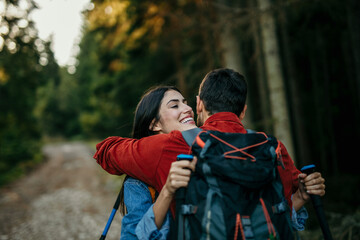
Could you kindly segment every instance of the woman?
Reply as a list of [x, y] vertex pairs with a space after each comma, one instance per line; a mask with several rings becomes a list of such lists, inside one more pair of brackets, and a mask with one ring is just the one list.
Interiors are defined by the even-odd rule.
[[[168, 133], [174, 130], [185, 130], [195, 127], [194, 114], [190, 106], [188, 106], [186, 101], [177, 88], [170, 86], [160, 86], [149, 90], [141, 99], [136, 109], [132, 137], [138, 139], [155, 134]], [[155, 190], [139, 180], [129, 177], [124, 180], [122, 204], [120, 208], [123, 214], [125, 213], [125, 204], [127, 212], [122, 221], [121, 239], [137, 239], [135, 232], [136, 227], [146, 211], [150, 208], [153, 203], [154, 195]], [[186, 186], [190, 176], [191, 171], [188, 169], [194, 169], [195, 165], [195, 160], [191, 163], [187, 161], [181, 161], [173, 163], [170, 171], [167, 182], [154, 205], [150, 210], [155, 216], [148, 218], [156, 221], [145, 224], [148, 229], [152, 227], [154, 229], [148, 230], [153, 234], [159, 234], [157, 239], [166, 239], [169, 225], [168, 223], [163, 224], [163, 221], [167, 222], [169, 217], [168, 209], [172, 200], [173, 195], [178, 187]], [[139, 235], [147, 235], [141, 229]]]

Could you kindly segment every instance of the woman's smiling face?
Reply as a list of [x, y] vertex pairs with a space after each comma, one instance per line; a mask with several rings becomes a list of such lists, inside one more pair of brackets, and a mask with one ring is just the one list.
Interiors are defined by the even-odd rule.
[[195, 127], [194, 115], [193, 111], [191, 107], [187, 105], [187, 101], [182, 95], [182, 94], [174, 90], [168, 90], [165, 94], [162, 100], [160, 107], [159, 113], [160, 119], [153, 127], [153, 131], [159, 131], [159, 133], [168, 133], [174, 130], [184, 131]]

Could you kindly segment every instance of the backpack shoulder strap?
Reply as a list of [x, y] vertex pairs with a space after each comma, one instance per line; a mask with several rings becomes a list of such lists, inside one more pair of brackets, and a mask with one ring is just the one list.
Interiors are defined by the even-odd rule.
[[181, 132], [183, 137], [187, 144], [191, 147], [196, 137], [196, 136], [203, 130], [197, 127], [189, 130], [183, 131]]
[[257, 132], [251, 129], [246, 129], [247, 133], [255, 133]]
[[148, 185], [148, 189], [150, 193], [152, 199], [152, 203], [154, 203], [156, 199], [156, 191], [153, 187], [149, 186]]

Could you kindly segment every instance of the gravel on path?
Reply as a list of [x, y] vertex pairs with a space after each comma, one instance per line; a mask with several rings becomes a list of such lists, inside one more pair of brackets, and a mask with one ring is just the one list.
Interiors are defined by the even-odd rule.
[[[121, 182], [120, 177], [107, 174], [96, 162], [92, 157], [95, 151], [85, 144], [80, 142], [62, 143], [44, 145], [43, 152], [46, 157], [46, 161], [30, 173], [13, 183], [0, 189], [0, 240], [23, 240], [27, 239], [48, 240], [63, 240], [98, 239], [102, 233], [116, 199]], [[121, 223], [121, 214], [117, 212], [107, 235], [106, 240], [120, 239]]]

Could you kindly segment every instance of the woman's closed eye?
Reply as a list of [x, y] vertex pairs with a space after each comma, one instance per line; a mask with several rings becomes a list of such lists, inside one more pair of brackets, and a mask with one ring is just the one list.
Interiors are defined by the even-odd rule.
[[187, 100], [185, 99], [180, 100], [178, 99], [170, 99], [172, 100], [168, 101], [167, 105], [171, 108], [175, 109], [179, 108], [180, 103], [181, 104], [183, 104], [187, 105]]

